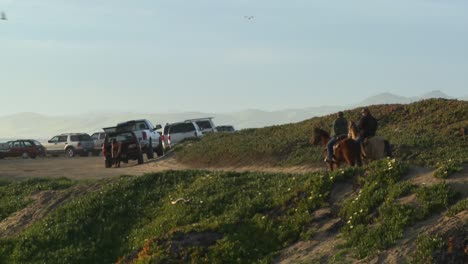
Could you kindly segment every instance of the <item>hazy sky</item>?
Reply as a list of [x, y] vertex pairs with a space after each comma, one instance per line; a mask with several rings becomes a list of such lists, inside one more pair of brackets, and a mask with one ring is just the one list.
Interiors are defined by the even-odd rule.
[[[268, 110], [334, 104], [350, 104], [382, 92], [413, 96], [437, 89], [455, 97], [468, 95], [468, 0], [355, 0], [351, 1], [275, 0], [45, 0], [0, 0], [0, 9], [6, 12], [9, 20], [0, 22], [0, 115], [30, 111], [48, 114], [88, 113], [93, 111], [114, 110], [142, 112], [201, 111], [226, 112], [249, 108]], [[243, 17], [253, 15], [252, 21]]]

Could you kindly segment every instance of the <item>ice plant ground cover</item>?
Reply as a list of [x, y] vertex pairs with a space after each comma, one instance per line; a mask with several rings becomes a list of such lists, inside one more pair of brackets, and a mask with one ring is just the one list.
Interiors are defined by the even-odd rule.
[[[393, 158], [371, 163], [367, 169], [347, 168], [330, 173], [320, 172], [302, 174], [217, 172], [205, 171], [171, 171], [135, 177], [123, 176], [117, 179], [93, 182], [99, 187], [63, 203], [45, 217], [33, 223], [16, 235], [0, 238], [0, 262], [11, 263], [35, 262], [60, 263], [87, 263], [118, 262], [155, 263], [177, 261], [203, 263], [268, 263], [273, 261], [281, 250], [296, 242], [313, 238], [316, 230], [310, 225], [313, 213], [322, 208], [331, 208], [330, 195], [336, 185], [348, 181], [355, 181], [356, 191], [338, 207], [341, 220], [340, 232], [345, 242], [340, 246], [349, 256], [358, 259], [370, 256], [395, 244], [407, 228], [451, 206], [456, 202], [457, 194], [445, 183], [419, 187], [401, 179], [407, 172], [407, 165]], [[60, 186], [62, 192], [90, 182], [69, 182], [61, 179], [59, 185], [52, 180], [38, 180], [18, 183], [3, 182], [1, 186], [24, 190], [23, 198], [38, 191], [37, 182], [45, 186]], [[400, 203], [398, 199], [415, 194], [417, 205]], [[11, 200], [15, 195], [4, 188], [1, 196], [1, 202]], [[422, 242], [421, 250], [414, 254], [422, 254], [440, 243], [426, 245]], [[454, 213], [467, 207], [460, 202], [451, 209]], [[20, 210], [31, 203], [17, 205], [16, 210]]]

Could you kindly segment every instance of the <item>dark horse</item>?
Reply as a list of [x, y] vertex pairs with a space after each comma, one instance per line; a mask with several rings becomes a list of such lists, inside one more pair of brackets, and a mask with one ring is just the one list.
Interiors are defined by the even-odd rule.
[[[334, 148], [334, 152], [333, 156], [334, 158], [332, 162], [327, 162], [328, 169], [333, 172], [334, 164], [338, 168], [342, 162], [346, 162], [348, 165], [353, 166], [356, 164], [360, 165], [361, 163], [358, 156], [356, 154], [356, 142], [349, 138], [345, 137], [338, 140], [338, 141]], [[320, 145], [324, 147], [324, 152], [323, 152], [325, 159], [327, 156], [327, 151], [326, 146], [328, 142], [331, 138], [329, 134], [325, 131], [318, 128], [314, 128], [313, 136], [310, 141], [312, 145]]]

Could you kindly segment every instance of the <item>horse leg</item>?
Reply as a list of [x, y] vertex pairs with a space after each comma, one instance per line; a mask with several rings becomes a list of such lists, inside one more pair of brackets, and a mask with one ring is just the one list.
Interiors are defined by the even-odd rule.
[[392, 151], [391, 146], [388, 140], [384, 140], [384, 151], [386, 156], [392, 158]]

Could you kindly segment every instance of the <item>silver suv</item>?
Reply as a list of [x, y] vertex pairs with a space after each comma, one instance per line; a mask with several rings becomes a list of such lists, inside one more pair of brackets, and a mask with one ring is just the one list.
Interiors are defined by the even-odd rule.
[[94, 142], [91, 137], [87, 134], [83, 133], [67, 133], [55, 136], [47, 142], [44, 146], [46, 149], [46, 153], [52, 155], [57, 156], [64, 153], [68, 157], [73, 157], [77, 154], [80, 154], [82, 156], [88, 156], [90, 151], [92, 153], [94, 146]]
[[194, 122], [200, 129], [203, 133], [217, 132], [217, 129], [214, 123], [213, 122], [214, 117], [208, 117], [204, 118], [200, 118], [185, 120], [185, 122]]
[[170, 148], [177, 144], [186, 139], [195, 138], [199, 138], [203, 136], [203, 133], [199, 127], [196, 122], [192, 122], [188, 121], [188, 122], [175, 123], [171, 124], [170, 125], [168, 129], [167, 141], [169, 148]]

